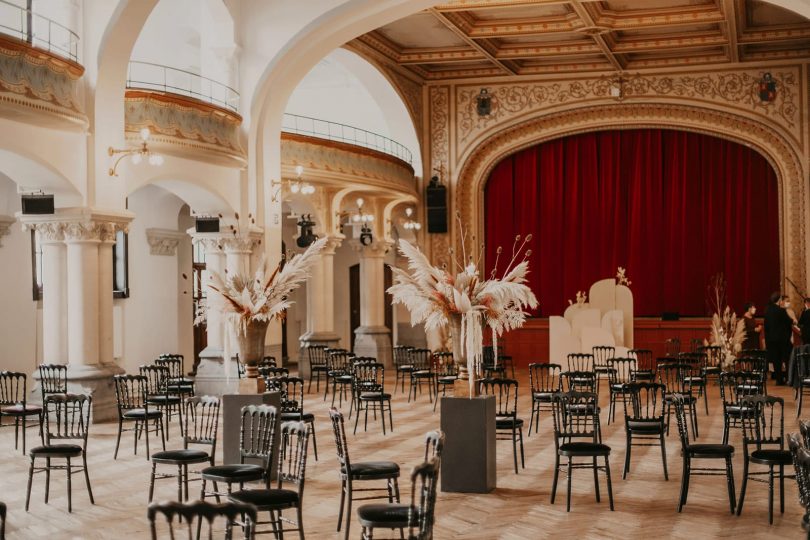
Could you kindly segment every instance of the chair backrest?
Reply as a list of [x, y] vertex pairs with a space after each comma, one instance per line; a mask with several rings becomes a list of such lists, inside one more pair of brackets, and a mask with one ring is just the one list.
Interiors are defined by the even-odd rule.
[[122, 374], [124, 375], [114, 375], [114, 381], [119, 415], [125, 412], [133, 409], [148, 408], [146, 401], [146, 377], [142, 375]]
[[353, 388], [360, 392], [384, 392], [384, 365], [378, 362], [364, 361], [360, 361], [353, 364]]
[[810, 453], [800, 437], [796, 434], [790, 434], [788, 443], [794, 466], [796, 479], [798, 486], [799, 501], [805, 510], [805, 515], [804, 522], [809, 523], [808, 514], [810, 514]]
[[328, 356], [326, 352], [327, 347], [324, 345], [307, 345], [307, 357], [311, 366], [326, 366], [327, 358]]
[[440, 459], [434, 458], [415, 467], [411, 473], [411, 503], [409, 507], [409, 529], [408, 540], [433, 540], [433, 527], [435, 519], [435, 506], [437, 495], [437, 489], [440, 465]]
[[706, 355], [706, 366], [716, 368], [721, 366], [722, 355], [722, 351], [721, 347], [716, 345], [706, 346], [702, 346], [697, 347], [695, 351]]
[[52, 394], [67, 393], [67, 366], [59, 364], [42, 364], [38, 366], [38, 371], [40, 379], [40, 386], [42, 398], [43, 404], [47, 395]]
[[571, 391], [580, 390], [595, 391], [597, 379], [595, 373], [592, 371], [567, 371], [561, 373], [560, 380], [561, 381], [560, 388], [563, 391]]
[[279, 367], [267, 365], [258, 367], [258, 371], [259, 375], [265, 378], [284, 376], [289, 375], [289, 369], [285, 367]]
[[615, 358], [615, 348], [611, 346], [606, 346], [602, 345], [592, 347], [592, 353], [594, 366], [598, 368], [606, 368], [609, 360]]
[[684, 381], [684, 372], [691, 369], [688, 364], [684, 364], [677, 362], [667, 363], [658, 363], [656, 371], [658, 382], [664, 385], [668, 394], [679, 393], [687, 393], [689, 392]]
[[600, 428], [598, 410], [598, 395], [593, 392], [568, 391], [555, 393], [552, 399], [552, 413], [555, 436], [555, 447], [559, 448], [560, 444], [564, 443], [576, 438], [590, 439], [593, 443], [597, 441]]
[[649, 371], [655, 369], [653, 351], [648, 349], [630, 349], [628, 352], [628, 357], [634, 357], [637, 361], [637, 370]]
[[299, 497], [299, 504], [302, 504], [305, 479], [308, 445], [310, 430], [305, 423], [299, 421], [283, 422], [281, 428], [281, 445], [278, 462], [278, 487], [282, 489], [283, 483], [291, 483], [297, 486]]
[[608, 375], [610, 384], [626, 384], [631, 382], [633, 375], [636, 370], [637, 361], [633, 358], [615, 358], [609, 360], [607, 366], [609, 368]]
[[187, 529], [187, 538], [193, 538], [199, 523], [205, 522], [209, 525], [207, 538], [211, 539], [214, 522], [218, 518], [225, 518], [225, 540], [233, 540], [234, 529], [240, 530], [238, 523], [244, 518], [246, 522], [242, 538], [246, 540], [253, 540], [255, 536], [255, 524], [257, 520], [257, 511], [255, 506], [231, 501], [220, 503], [211, 503], [203, 501], [197, 501], [186, 503], [171, 501], [172, 502], [152, 503], [148, 506], [147, 515], [149, 521], [152, 540], [166, 538], [167, 534], [159, 534], [163, 527], [157, 523], [157, 516], [162, 514], [165, 518], [165, 526], [168, 530], [168, 536], [173, 539], [186, 536], [178, 532], [176, 536], [174, 528]]
[[265, 469], [269, 469], [273, 456], [273, 447], [277, 418], [277, 408], [270, 405], [250, 405], [241, 408], [240, 445], [240, 459], [243, 464], [246, 458], [257, 458], [263, 461]]
[[739, 371], [750, 372], [761, 375], [767, 373], [767, 361], [765, 358], [758, 356], [742, 356], [734, 360], [734, 370]]
[[179, 367], [177, 373], [172, 372], [172, 377], [184, 377], [184, 355], [177, 353], [164, 353], [159, 355], [158, 359], [168, 359], [179, 360]]
[[276, 386], [281, 395], [281, 413], [304, 415], [304, 380], [299, 377], [293, 377], [285, 376], [276, 378], [277, 383]]
[[409, 351], [409, 364], [413, 366], [415, 370], [429, 370], [431, 367], [431, 361], [432, 353], [430, 349], [424, 348], [414, 348]]
[[479, 386], [482, 394], [495, 396], [496, 404], [496, 417], [517, 417], [518, 385], [518, 381], [513, 379], [499, 379], [487, 378], [479, 381]]
[[19, 404], [24, 406], [27, 400], [27, 377], [25, 373], [8, 371], [0, 371], [0, 405], [15, 405]]
[[558, 364], [553, 364], [529, 363], [530, 386], [533, 393], [541, 392], [546, 393], [552, 393], [560, 390], [561, 380], [561, 366]]
[[634, 382], [626, 385], [627, 392], [630, 392], [631, 397], [629, 409], [627, 400], [625, 403], [625, 413], [626, 421], [644, 421], [659, 420], [663, 422], [665, 403], [665, 395], [666, 389], [663, 384], [651, 382]]
[[780, 449], [784, 449], [784, 401], [781, 397], [770, 395], [754, 395], [740, 397], [740, 414], [745, 452], [749, 452], [749, 444], [759, 449], [764, 445], [771, 446], [775, 445]]
[[410, 361], [409, 356], [409, 351], [414, 347], [402, 345], [398, 345], [393, 348], [393, 362], [395, 366], [407, 365]]
[[698, 352], [704, 345], [704, 340], [700, 338], [691, 338], [690, 341], [689, 350], [692, 352]]
[[672, 357], [676, 357], [681, 351], [681, 342], [679, 338], [675, 337], [676, 338], [670, 338], [665, 340], [665, 352], [666, 356]]
[[572, 353], [567, 355], [568, 365], [568, 371], [594, 371], [594, 357], [592, 354], [578, 353]]
[[685, 407], [685, 401], [686, 397], [684, 394], [676, 393], [670, 395], [675, 409], [677, 425], [682, 448], [685, 452], [689, 445], [688, 427], [686, 418]]
[[482, 365], [487, 366], [493, 366], [497, 357], [501, 351], [499, 346], [497, 352], [492, 345], [485, 345], [482, 349]]
[[454, 376], [457, 375], [457, 368], [454, 361], [453, 353], [448, 351], [442, 351], [433, 354], [433, 371], [437, 376], [442, 377]]
[[439, 429], [428, 432], [425, 437], [425, 462], [435, 457], [436, 458], [441, 459], [445, 440], [445, 435], [443, 431]]
[[183, 377], [183, 372], [182, 359], [174, 356], [168, 357], [159, 357], [154, 361], [154, 365], [167, 368], [169, 372], [168, 377], [171, 379], [178, 379]]
[[351, 465], [345, 431], [344, 418], [343, 414], [333, 406], [329, 411], [329, 414], [332, 425], [335, 438], [336, 448], [338, 460], [340, 466], [348, 475]]
[[810, 448], [810, 421], [801, 420], [799, 423], [800, 433], [802, 437], [804, 444], [806, 448]]
[[708, 363], [708, 355], [702, 352], [682, 352], [677, 355], [678, 361], [679, 363], [691, 365], [696, 372], [699, 373], [701, 369], [707, 367]]
[[188, 448], [188, 444], [211, 445], [210, 455], [212, 464], [215, 456], [217, 434], [220, 415], [220, 399], [215, 396], [191, 396], [185, 400], [184, 437], [184, 448]]
[[264, 356], [258, 365], [259, 368], [264, 367], [277, 367], [277, 362], [275, 357], [273, 356]]
[[92, 397], [84, 394], [51, 394], [46, 397], [44, 404], [46, 414], [44, 414], [44, 433], [46, 445], [58, 440], [82, 440], [82, 447], [86, 449], [92, 404]]
[[352, 361], [355, 357], [355, 354], [344, 350], [329, 351], [327, 362], [327, 367], [328, 371], [338, 374], [342, 374], [349, 373], [352, 365]]
[[153, 395], [168, 394], [169, 390], [168, 382], [170, 377], [170, 369], [164, 366], [154, 365], [142, 365], [139, 369], [140, 374], [145, 377], [145, 385], [147, 395]]
[[738, 405], [742, 397], [755, 395], [760, 393], [761, 388], [759, 375], [748, 371], [733, 371], [729, 372], [722, 372], [720, 375], [720, 390], [721, 398], [725, 406], [732, 405]]

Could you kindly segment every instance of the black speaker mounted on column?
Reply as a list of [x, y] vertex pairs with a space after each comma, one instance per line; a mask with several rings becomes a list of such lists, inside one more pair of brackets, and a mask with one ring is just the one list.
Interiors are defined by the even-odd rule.
[[54, 214], [54, 195], [39, 193], [37, 194], [23, 194], [21, 197], [22, 214], [27, 215], [39, 215]]
[[427, 233], [448, 233], [447, 208], [447, 187], [440, 183], [438, 176], [433, 176], [430, 181], [426, 189], [427, 225]]
[[198, 233], [218, 233], [220, 230], [220, 224], [219, 217], [195, 217], [195, 231]]

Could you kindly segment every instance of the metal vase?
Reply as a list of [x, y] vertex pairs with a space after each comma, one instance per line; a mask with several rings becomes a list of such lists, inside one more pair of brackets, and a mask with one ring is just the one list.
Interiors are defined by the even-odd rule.
[[250, 320], [243, 329], [239, 329], [235, 332], [240, 362], [245, 365], [245, 373], [248, 378], [256, 378], [258, 375], [258, 365], [264, 355], [264, 347], [266, 332], [269, 325], [269, 321], [260, 321]]

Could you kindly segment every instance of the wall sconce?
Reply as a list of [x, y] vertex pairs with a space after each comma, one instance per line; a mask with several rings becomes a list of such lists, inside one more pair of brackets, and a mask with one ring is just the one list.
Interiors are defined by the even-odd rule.
[[359, 239], [360, 243], [364, 246], [368, 246], [372, 244], [373, 240], [373, 235], [369, 224], [374, 221], [374, 216], [371, 214], [367, 214], [363, 212], [364, 199], [358, 198], [356, 201], [358, 209], [358, 213], [352, 216], [352, 220], [357, 223], [361, 223], [361, 229]]
[[411, 217], [413, 213], [413, 209], [409, 207], [405, 209], [406, 220], [403, 226], [406, 230], [410, 230], [419, 231], [421, 228], [421, 223], [412, 219]]
[[148, 147], [148, 140], [150, 136], [150, 130], [144, 127], [140, 130], [141, 144], [138, 148], [116, 149], [110, 146], [108, 149], [108, 155], [112, 157], [118, 154], [121, 154], [114, 162], [108, 172], [109, 176], [117, 176], [117, 167], [123, 158], [129, 155], [133, 164], [137, 165], [145, 159], [151, 166], [158, 166], [162, 165], [164, 160], [162, 156], [151, 151]]
[[492, 97], [486, 88], [482, 88], [476, 98], [476, 104], [477, 114], [481, 117], [487, 116], [491, 113], [492, 105]]
[[313, 185], [301, 179], [305, 168], [301, 165], [295, 166], [296, 180], [273, 180], [272, 185], [276, 188], [271, 198], [272, 202], [278, 202], [278, 198], [281, 193], [283, 186], [287, 186], [292, 194], [312, 195], [316, 190]]
[[611, 81], [609, 90], [610, 96], [618, 101], [622, 101], [625, 97], [624, 84], [625, 86], [625, 80], [622, 75], [620, 75]]
[[759, 82], [759, 92], [758, 92], [760, 100], [764, 103], [772, 103], [776, 98], [776, 90], [777, 85], [770, 72], [765, 72]]

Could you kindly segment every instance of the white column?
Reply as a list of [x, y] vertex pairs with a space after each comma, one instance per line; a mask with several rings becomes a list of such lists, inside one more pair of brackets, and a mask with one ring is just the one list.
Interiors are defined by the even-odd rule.
[[68, 314], [67, 321], [69, 341], [68, 346], [68, 359], [71, 367], [88, 366], [97, 366], [99, 359], [99, 308], [100, 304], [99, 289], [99, 224], [91, 223], [69, 223], [64, 230], [67, 247], [67, 296]]
[[317, 341], [321, 338], [335, 338], [334, 293], [334, 259], [335, 251], [341, 242], [341, 238], [331, 236], [329, 241], [318, 256], [318, 260], [313, 266], [306, 284], [307, 290], [307, 333], [301, 338], [316, 338], [312, 341]]
[[355, 245], [360, 255], [360, 312], [361, 326], [356, 329], [355, 352], [358, 356], [368, 356], [373, 357], [388, 367], [392, 366], [391, 332], [385, 325], [384, 294], [384, 256], [392, 244], [385, 242], [376, 241], [369, 246]]
[[67, 298], [67, 258], [62, 225], [54, 222], [37, 224], [35, 228], [39, 235], [42, 248], [43, 288], [42, 306], [43, 310], [43, 363], [56, 364], [68, 364]]
[[116, 239], [116, 228], [111, 224], [104, 224], [102, 231], [98, 252], [99, 261], [98, 266], [99, 270], [98, 289], [99, 301], [98, 305], [99, 321], [99, 362], [103, 364], [114, 364], [113, 305], [113, 273], [113, 249]]
[[[207, 348], [221, 351], [223, 347], [223, 319], [220, 308], [222, 300], [218, 294], [208, 288], [206, 291], [207, 313], [206, 327], [207, 339]], [[205, 285], [206, 289], [211, 282], [211, 276], [215, 273], [224, 277], [225, 263], [225, 255], [219, 246], [218, 241], [211, 239], [206, 239], [204, 242], [206, 262], [205, 281]]]

